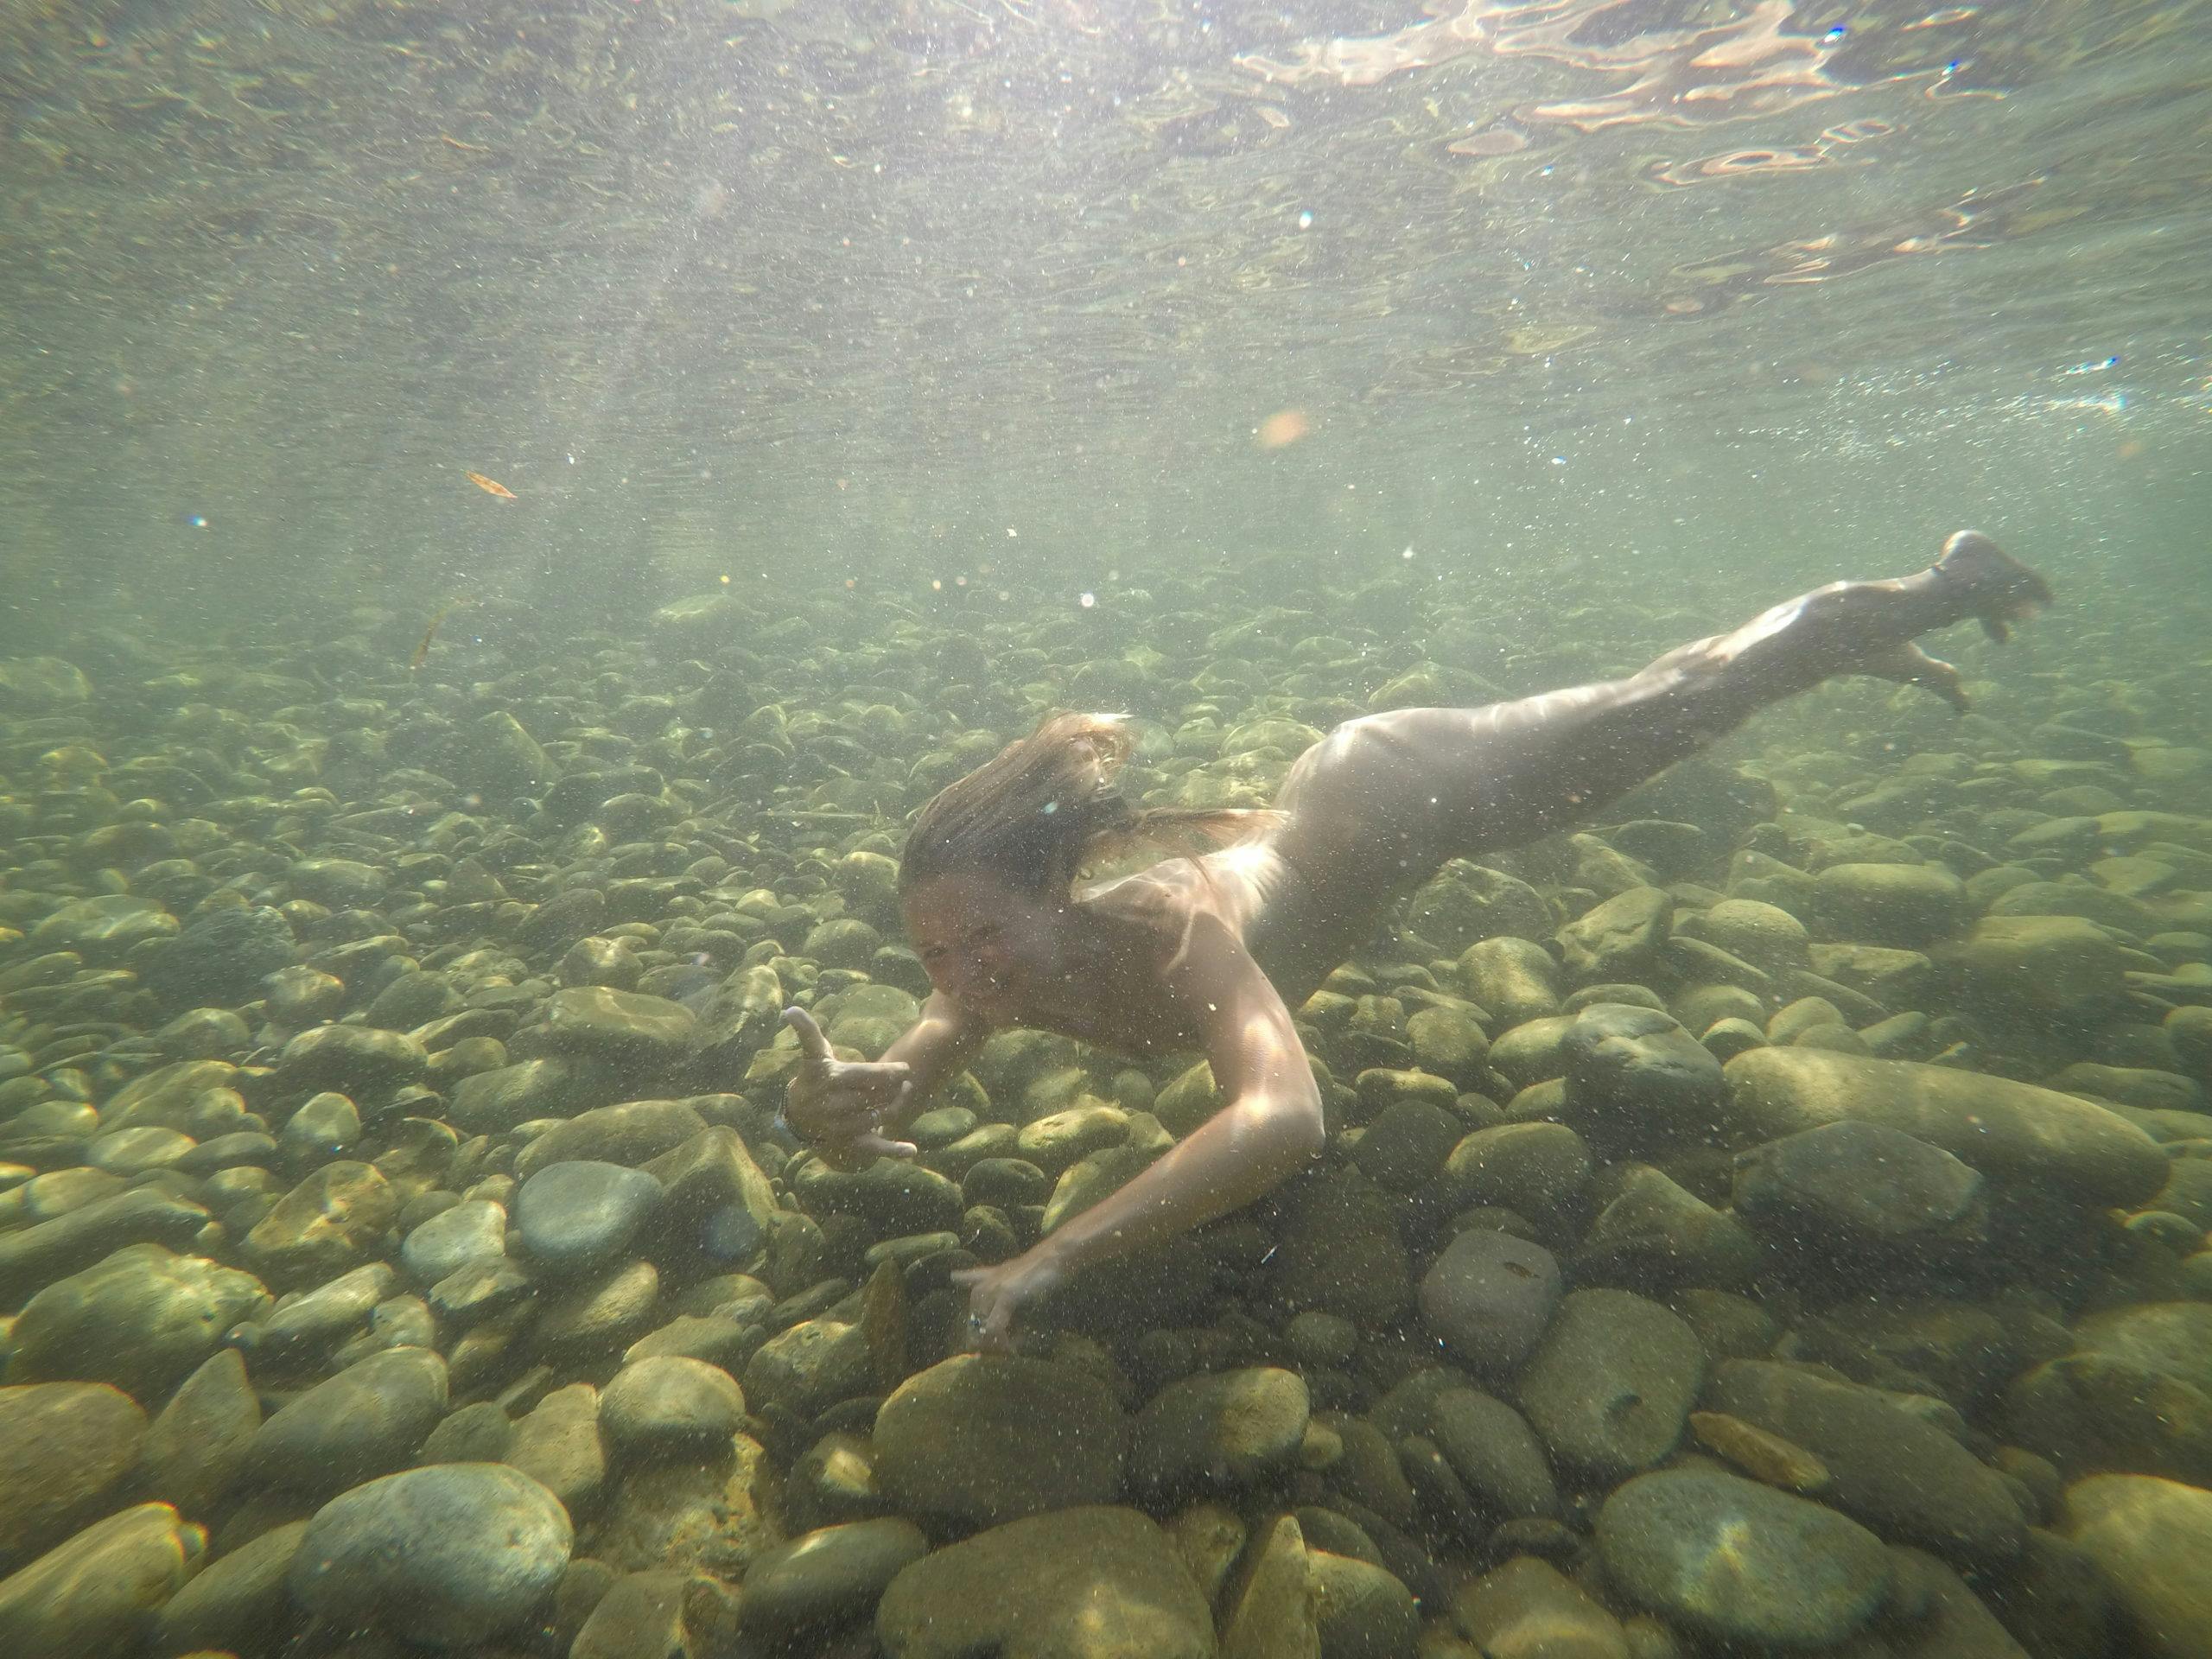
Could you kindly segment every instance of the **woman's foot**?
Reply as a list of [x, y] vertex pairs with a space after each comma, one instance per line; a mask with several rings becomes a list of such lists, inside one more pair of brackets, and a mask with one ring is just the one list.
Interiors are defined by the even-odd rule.
[[2010, 625], [2028, 620], [2054, 598], [2050, 586], [2037, 572], [2004, 552], [1991, 537], [1974, 530], [1961, 530], [1948, 537], [1933, 570], [1944, 588], [1959, 590], [1965, 601], [1964, 613], [1976, 617], [1990, 639], [2003, 644], [2009, 637]]

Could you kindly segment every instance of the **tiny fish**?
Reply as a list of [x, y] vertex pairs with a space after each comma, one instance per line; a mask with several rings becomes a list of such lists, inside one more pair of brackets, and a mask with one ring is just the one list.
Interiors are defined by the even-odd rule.
[[410, 657], [407, 665], [409, 672], [418, 671], [424, 664], [441, 625], [450, 611], [471, 602], [466, 599], [457, 599], [440, 607], [431, 616], [421, 640]]
[[478, 472], [468, 471], [463, 475], [479, 488], [497, 498], [512, 500], [518, 499], [512, 492], [499, 482]]

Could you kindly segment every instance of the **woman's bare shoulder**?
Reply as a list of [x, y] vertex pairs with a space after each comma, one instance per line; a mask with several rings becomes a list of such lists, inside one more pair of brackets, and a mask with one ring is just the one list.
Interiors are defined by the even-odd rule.
[[1165, 860], [1143, 870], [1083, 889], [1078, 901], [1095, 916], [1155, 927], [1172, 923], [1179, 928], [1195, 912], [1210, 907], [1208, 885], [1187, 859]]

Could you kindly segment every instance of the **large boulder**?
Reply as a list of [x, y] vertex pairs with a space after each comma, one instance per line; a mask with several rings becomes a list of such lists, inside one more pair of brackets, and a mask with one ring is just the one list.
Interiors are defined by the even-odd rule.
[[2111, 1111], [2075, 1096], [1978, 1072], [1799, 1047], [1764, 1047], [1739, 1053], [1724, 1067], [1729, 1090], [1725, 1119], [1736, 1145], [1751, 1146], [1846, 1119], [1876, 1123], [1942, 1148], [1992, 1179], [2056, 1189], [2085, 1203], [2101, 1205], [2137, 1205], [2158, 1192], [2168, 1178], [2167, 1159], [2150, 1135]]
[[376, 1624], [410, 1641], [436, 1648], [468, 1648], [518, 1628], [548, 1600], [567, 1567], [573, 1543], [572, 1523], [557, 1498], [530, 1477], [502, 1464], [448, 1464], [413, 1469], [368, 1482], [331, 1500], [316, 1512], [292, 1562], [288, 1577], [294, 1598], [309, 1611], [340, 1627]]
[[1052, 1510], [1111, 1501], [1120, 1491], [1127, 1421], [1109, 1385], [1090, 1372], [1029, 1358], [969, 1354], [955, 1357], [905, 1380], [878, 1410], [874, 1434], [877, 1483], [887, 1497], [905, 1511], [970, 1525], [991, 1525]]
[[1868, 1625], [1888, 1596], [1892, 1568], [1889, 1552], [1878, 1537], [1831, 1509], [1734, 1475], [1679, 1468], [1640, 1476], [1614, 1491], [1599, 1514], [1595, 1535], [1607, 1574], [1637, 1605], [1723, 1643], [1742, 1643], [1759, 1649], [1828, 1648], [1844, 1641]]
[[1014, 1521], [932, 1554], [903, 1569], [885, 1592], [877, 1611], [876, 1636], [890, 1659], [969, 1659], [982, 1653], [1013, 1659], [1208, 1659], [1216, 1652], [1211, 1611], [1173, 1542], [1156, 1524], [1133, 1509], [1084, 1506]]
[[2145, 1475], [2093, 1475], [2069, 1486], [2065, 1496], [2063, 1525], [2068, 1535], [2094, 1561], [2109, 1584], [2140, 1651], [2154, 1659], [2199, 1659], [2212, 1652], [2212, 1491]]

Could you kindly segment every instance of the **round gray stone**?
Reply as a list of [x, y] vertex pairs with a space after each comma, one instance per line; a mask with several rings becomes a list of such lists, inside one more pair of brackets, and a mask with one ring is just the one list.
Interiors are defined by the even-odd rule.
[[507, 1214], [500, 1205], [489, 1200], [467, 1200], [416, 1225], [407, 1236], [401, 1248], [401, 1262], [416, 1283], [429, 1287], [463, 1268], [482, 1262], [504, 1261]]
[[635, 1456], [720, 1445], [725, 1449], [746, 1415], [746, 1403], [740, 1384], [722, 1368], [696, 1358], [666, 1355], [643, 1357], [626, 1363], [607, 1385], [601, 1396], [599, 1424], [617, 1451]]
[[414, 1469], [369, 1482], [332, 1500], [314, 1516], [292, 1563], [289, 1580], [294, 1598], [310, 1611], [339, 1625], [379, 1624], [404, 1638], [442, 1649], [470, 1645], [516, 1627], [550, 1596], [568, 1566], [574, 1533], [567, 1511], [546, 1488], [513, 1468], [499, 1464], [452, 1464]]
[[603, 1161], [578, 1160], [548, 1164], [528, 1177], [517, 1196], [515, 1217], [522, 1250], [533, 1264], [559, 1274], [587, 1274], [610, 1267], [625, 1259], [635, 1237], [661, 1201], [662, 1186], [656, 1178], [644, 1171]]
[[1504, 1374], [1521, 1363], [1541, 1338], [1561, 1296], [1560, 1272], [1554, 1256], [1541, 1246], [1505, 1232], [1472, 1229], [1454, 1237], [1422, 1278], [1418, 1299], [1426, 1326], [1455, 1357], [1490, 1375]]
[[435, 1352], [412, 1346], [373, 1354], [289, 1402], [263, 1423], [250, 1448], [250, 1464], [255, 1477], [275, 1486], [324, 1495], [401, 1465], [417, 1450], [444, 1414], [448, 1395], [445, 1362]]
[[901, 1570], [926, 1554], [928, 1546], [920, 1529], [905, 1519], [865, 1520], [811, 1531], [756, 1558], [747, 1569], [742, 1622], [747, 1633], [784, 1638], [871, 1617], [885, 1589]]

